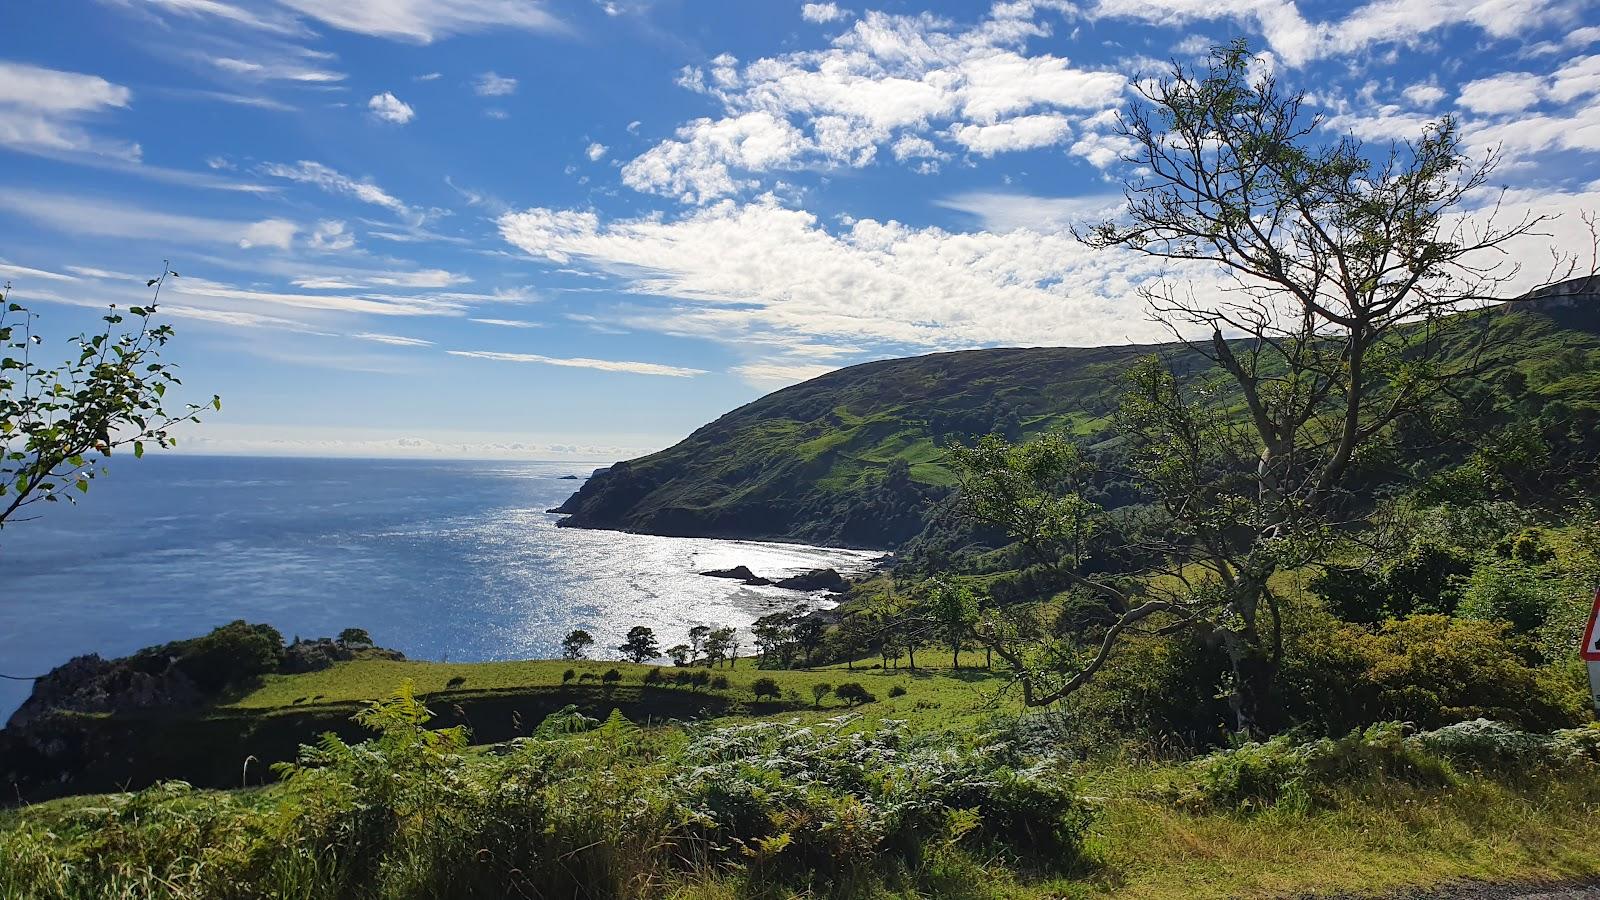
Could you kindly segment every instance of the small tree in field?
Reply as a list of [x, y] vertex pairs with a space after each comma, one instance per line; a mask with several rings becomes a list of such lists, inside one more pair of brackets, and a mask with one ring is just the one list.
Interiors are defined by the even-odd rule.
[[938, 579], [933, 582], [927, 601], [928, 613], [941, 638], [951, 648], [953, 669], [959, 670], [959, 654], [962, 644], [971, 634], [978, 615], [976, 599], [968, 588], [944, 579]]
[[374, 643], [370, 635], [365, 629], [352, 627], [343, 629], [336, 639], [338, 644], [342, 646], [360, 646], [371, 647]]
[[[70, 359], [54, 367], [40, 363], [38, 357], [49, 349], [35, 328], [36, 314], [10, 299], [10, 284], [0, 290], [0, 529], [35, 502], [75, 501], [71, 490], [86, 494], [93, 479], [105, 471], [103, 463], [117, 448], [130, 447], [135, 458], [142, 456], [147, 444], [166, 449], [177, 444], [171, 430], [179, 424], [199, 421], [200, 405], [187, 404], [177, 410], [167, 407], [166, 392], [180, 381], [160, 354], [174, 334], [172, 326], [156, 321], [156, 301], [167, 279], [179, 276], [166, 268], [147, 284], [154, 292], [150, 305], [129, 307], [124, 314], [112, 305], [99, 332], [70, 339]], [[208, 405], [220, 411], [220, 398], [213, 396]]]
[[859, 683], [855, 682], [845, 682], [837, 686], [834, 690], [834, 694], [852, 707], [863, 703], [875, 702], [876, 697]]
[[1156, 502], [1134, 550], [1168, 578], [1130, 580], [1086, 573], [1082, 562], [1104, 545], [1104, 516], [1080, 494], [1086, 464], [1063, 440], [1034, 452], [995, 441], [963, 460], [963, 493], [970, 512], [1000, 526], [1106, 606], [1107, 622], [1086, 639], [1026, 644], [986, 627], [991, 646], [1014, 667], [1029, 705], [1051, 704], [1080, 688], [1103, 666], [1127, 632], [1144, 627], [1198, 632], [1225, 652], [1231, 666], [1231, 702], [1239, 731], [1258, 736], [1278, 725], [1274, 685], [1283, 652], [1282, 605], [1271, 578], [1325, 556], [1337, 526], [1350, 517], [1352, 469], [1359, 458], [1396, 443], [1403, 424], [1430, 418], [1448, 387], [1481, 372], [1486, 311], [1517, 270], [1497, 262], [1507, 242], [1534, 233], [1537, 216], [1502, 226], [1491, 215], [1469, 216], [1494, 167], [1494, 157], [1474, 163], [1463, 155], [1459, 128], [1447, 116], [1415, 139], [1373, 154], [1352, 138], [1328, 141], [1321, 119], [1302, 110], [1302, 96], [1284, 93], [1271, 75], [1252, 76], [1252, 58], [1243, 42], [1215, 51], [1204, 72], [1182, 68], [1140, 88], [1142, 99], [1120, 121], [1135, 176], [1126, 189], [1126, 215], [1078, 233], [1091, 246], [1173, 261], [1189, 272], [1221, 272], [1233, 280], [1202, 296], [1185, 283], [1165, 283], [1144, 292], [1153, 317], [1170, 329], [1186, 351], [1136, 366], [1116, 424], [1128, 442], [1135, 481]]
[[634, 626], [628, 632], [625, 642], [617, 648], [626, 658], [636, 663], [641, 663], [646, 660], [659, 657], [661, 652], [652, 629], [645, 626]]
[[818, 683], [811, 686], [811, 690], [814, 700], [814, 707], [819, 708], [823, 700], [833, 689], [831, 685], [827, 683]]
[[775, 680], [769, 677], [761, 677], [754, 680], [751, 684], [752, 694], [758, 699], [775, 699], [781, 695], [781, 689]]
[[590, 633], [582, 629], [576, 629], [568, 633], [562, 642], [562, 654], [564, 659], [570, 660], [585, 659], [589, 648], [595, 643], [594, 639]]

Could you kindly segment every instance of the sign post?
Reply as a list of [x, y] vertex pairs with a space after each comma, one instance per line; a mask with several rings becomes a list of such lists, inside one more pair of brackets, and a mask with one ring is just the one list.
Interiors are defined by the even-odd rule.
[[1580, 654], [1587, 664], [1592, 703], [1597, 716], [1600, 716], [1600, 591], [1597, 591], [1593, 606], [1585, 628]]

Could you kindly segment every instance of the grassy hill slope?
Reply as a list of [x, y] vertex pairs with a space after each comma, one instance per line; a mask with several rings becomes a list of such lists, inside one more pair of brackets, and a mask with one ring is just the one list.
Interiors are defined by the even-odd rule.
[[[868, 363], [843, 369], [773, 393], [730, 412], [666, 450], [616, 465], [592, 479], [559, 509], [571, 515], [562, 524], [674, 535], [798, 540], [813, 543], [893, 548], [919, 533], [927, 522], [928, 502], [945, 494], [955, 479], [945, 463], [948, 445], [997, 431], [1014, 438], [1058, 427], [1089, 436], [1106, 428], [1123, 390], [1122, 373], [1139, 357], [1159, 350], [1184, 360], [1181, 347], [1128, 345], [1116, 347], [971, 350]], [[1600, 401], [1600, 303], [1585, 302], [1574, 305], [1534, 304], [1493, 315], [1489, 347], [1524, 374], [1531, 404], [1558, 402], [1583, 415]]]

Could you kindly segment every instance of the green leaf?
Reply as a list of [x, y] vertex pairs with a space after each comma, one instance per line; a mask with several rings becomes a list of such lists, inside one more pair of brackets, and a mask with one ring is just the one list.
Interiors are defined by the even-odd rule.
[[80, 479], [75, 485], [80, 493], [87, 493], [90, 485], [87, 479]]
[[144, 451], [143, 443], [139, 441], [135, 441], [133, 446], [134, 448], [134, 454], [135, 458], [142, 458]]
[[214, 395], [213, 399], [212, 404], [215, 410], [220, 411], [222, 407], [221, 399], [219, 395]]

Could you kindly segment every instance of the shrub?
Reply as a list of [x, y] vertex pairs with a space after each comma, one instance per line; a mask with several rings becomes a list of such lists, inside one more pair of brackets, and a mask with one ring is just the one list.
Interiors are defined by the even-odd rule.
[[1256, 811], [1284, 803], [1302, 808], [1334, 804], [1334, 791], [1378, 779], [1389, 779], [1420, 786], [1441, 786], [1452, 782], [1451, 770], [1442, 761], [1406, 739], [1403, 725], [1391, 722], [1353, 731], [1341, 738], [1302, 742], [1283, 734], [1263, 743], [1253, 742], [1205, 756], [1188, 766], [1194, 780], [1190, 793], [1181, 799], [1194, 805]]
[[853, 716], [841, 716], [806, 728], [771, 722], [717, 729], [692, 742], [675, 785], [689, 818], [725, 859], [754, 858], [752, 880], [769, 882], [810, 870], [830, 872], [849, 880], [860, 873], [916, 859], [935, 841], [1011, 851], [1057, 866], [1069, 866], [1079, 858], [1091, 810], [1051, 768], [1010, 768], [1003, 752], [908, 742], [898, 725], [888, 723], [871, 735], [848, 731]]
[[878, 699], [858, 682], [846, 682], [838, 685], [834, 690], [835, 695], [852, 706], [874, 702]]
[[577, 674], [575, 670], [571, 668], [567, 668], [562, 675], [562, 683], [565, 684], [573, 680]]
[[693, 684], [696, 688], [704, 688], [713, 681], [712, 677], [710, 672], [704, 669], [700, 669], [694, 673], [691, 680]]
[[726, 690], [729, 686], [729, 681], [725, 675], [717, 674], [710, 679], [710, 688], [717, 690]]
[[1553, 735], [1523, 732], [1501, 723], [1480, 718], [1420, 733], [1414, 739], [1424, 749], [1457, 764], [1478, 769], [1508, 773], [1540, 767], [1555, 760], [1554, 746], [1556, 739]]
[[891, 687], [888, 692], [888, 697], [895, 698], [906, 695], [907, 689], [902, 685], [897, 684]]
[[660, 683], [667, 679], [661, 667], [650, 668], [643, 678], [643, 684], [652, 685]]
[[758, 699], [777, 699], [781, 694], [781, 689], [775, 680], [769, 677], [761, 677], [754, 680], [751, 685], [752, 694]]
[[823, 700], [833, 689], [831, 685], [826, 683], [816, 683], [811, 686], [811, 691], [815, 707], [819, 708]]
[[201, 636], [139, 651], [130, 661], [135, 668], [145, 671], [160, 671], [170, 665], [192, 681], [202, 692], [213, 694], [254, 683], [263, 675], [276, 671], [285, 654], [281, 633], [270, 626], [237, 620]]
[[622, 676], [620, 671], [616, 668], [610, 668], [601, 677], [602, 682], [609, 686], [620, 682]]
[[1279, 685], [1292, 721], [1311, 723], [1326, 733], [1343, 733], [1376, 721], [1399, 720], [1427, 729], [1480, 718], [1502, 721], [1523, 729], [1546, 731], [1574, 725], [1583, 719], [1588, 699], [1579, 687], [1531, 664], [1524, 646], [1500, 623], [1429, 615], [1388, 622], [1375, 631], [1326, 619], [1324, 628], [1310, 630], [1292, 644]]

